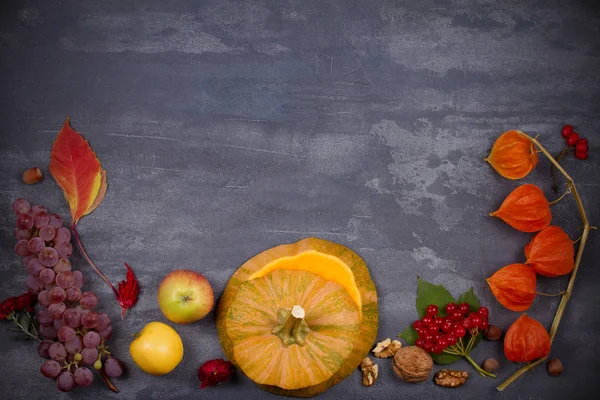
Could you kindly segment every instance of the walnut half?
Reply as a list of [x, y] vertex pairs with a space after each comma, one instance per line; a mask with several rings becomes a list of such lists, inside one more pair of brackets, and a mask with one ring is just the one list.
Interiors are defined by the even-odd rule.
[[447, 369], [443, 369], [435, 374], [434, 379], [435, 384], [440, 386], [453, 388], [461, 386], [466, 382], [468, 377], [468, 373], [464, 371], [451, 370]]
[[396, 353], [402, 346], [401, 342], [397, 340], [392, 340], [388, 338], [376, 344], [376, 347], [372, 351], [375, 357], [380, 358], [388, 358], [393, 357]]
[[362, 382], [364, 386], [372, 386], [375, 382], [378, 376], [378, 365], [373, 363], [369, 357], [367, 357], [360, 363], [360, 368], [362, 372]]

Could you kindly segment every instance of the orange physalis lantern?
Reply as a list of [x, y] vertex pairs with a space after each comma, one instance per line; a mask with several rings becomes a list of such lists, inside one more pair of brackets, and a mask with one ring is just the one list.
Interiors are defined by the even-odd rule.
[[536, 295], [536, 274], [532, 269], [523, 264], [510, 264], [500, 269], [496, 273], [486, 280], [493, 294], [502, 305], [512, 311], [525, 311], [530, 307]]
[[538, 274], [549, 277], [554, 277], [570, 273], [574, 267], [574, 251], [573, 242], [565, 232], [559, 226], [548, 226], [536, 235], [525, 248], [526, 263]]
[[545, 197], [543, 191], [538, 187], [532, 184], [525, 184], [518, 187], [511, 193], [506, 198], [498, 210], [489, 214], [492, 216], [499, 217], [512, 227], [523, 232], [536, 232], [545, 228], [550, 224], [552, 217], [549, 206], [549, 203]]
[[524, 313], [510, 327], [506, 333], [504, 341], [504, 352], [508, 360], [515, 362], [530, 362], [537, 359], [545, 357], [549, 354], [551, 345], [549, 335], [546, 329], [537, 320], [530, 318]]
[[521, 134], [515, 130], [510, 130], [501, 135], [496, 141], [488, 158], [484, 159], [502, 176], [509, 179], [519, 179], [524, 177], [535, 167], [538, 162], [537, 152], [531, 139]]

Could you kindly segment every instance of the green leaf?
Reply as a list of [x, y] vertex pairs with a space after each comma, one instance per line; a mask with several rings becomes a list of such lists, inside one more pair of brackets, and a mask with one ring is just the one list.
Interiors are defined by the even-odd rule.
[[418, 277], [418, 282], [416, 304], [417, 310], [420, 318], [426, 315], [426, 308], [431, 304], [436, 305], [439, 309], [439, 316], [445, 316], [445, 312], [444, 308], [446, 304], [456, 301], [450, 293], [441, 285], [434, 285]]
[[27, 313], [22, 313], [18, 319], [19, 323], [24, 331], [29, 332], [30, 326], [32, 320], [31, 315], [30, 315]]
[[472, 287], [469, 290], [462, 294], [460, 296], [458, 299], [458, 303], [465, 303], [469, 304], [470, 308], [470, 312], [477, 312], [477, 311], [480, 307], [480, 302], [476, 295], [475, 294]]
[[436, 364], [444, 365], [451, 364], [459, 360], [462, 356], [444, 353], [439, 354], [431, 353], [431, 356], [433, 360]]
[[415, 329], [411, 326], [408, 326], [403, 332], [396, 336], [403, 339], [410, 345], [414, 345], [416, 341], [418, 338], [418, 334]]

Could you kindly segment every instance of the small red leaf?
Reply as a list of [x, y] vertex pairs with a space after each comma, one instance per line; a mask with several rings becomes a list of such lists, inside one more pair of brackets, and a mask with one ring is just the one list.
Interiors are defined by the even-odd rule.
[[126, 279], [122, 281], [118, 284], [118, 300], [122, 309], [122, 320], [126, 311], [131, 308], [136, 304], [138, 300], [139, 289], [139, 284], [137, 280], [133, 271], [127, 263], [124, 263], [127, 269]]

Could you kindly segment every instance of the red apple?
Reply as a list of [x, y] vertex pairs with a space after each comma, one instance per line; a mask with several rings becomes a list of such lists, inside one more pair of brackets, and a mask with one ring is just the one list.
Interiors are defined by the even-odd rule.
[[160, 284], [158, 291], [158, 303], [161, 310], [167, 319], [175, 323], [188, 324], [198, 321], [207, 315], [213, 307], [214, 303], [214, 296], [212, 288], [207, 279], [199, 273], [189, 270], [175, 270], [167, 275]]

